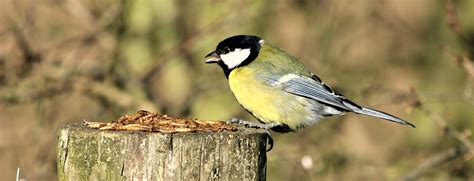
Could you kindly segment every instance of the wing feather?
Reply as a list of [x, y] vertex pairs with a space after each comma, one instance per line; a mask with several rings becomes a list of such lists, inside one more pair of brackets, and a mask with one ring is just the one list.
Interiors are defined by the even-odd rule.
[[[292, 94], [309, 98], [330, 106], [348, 111], [352, 111], [352, 109], [346, 105], [345, 98], [339, 95], [334, 93], [328, 86], [323, 83], [310, 78], [309, 77], [301, 76], [294, 74], [288, 74], [279, 78], [273, 77], [265, 80], [273, 86], [280, 86], [284, 90]], [[351, 106], [357, 106], [356, 104]]]
[[288, 74], [277, 79], [275, 77], [267, 79], [267, 82], [273, 86], [277, 86], [288, 92], [292, 94], [309, 98], [317, 101], [321, 103], [339, 110], [346, 111], [354, 112], [360, 114], [376, 117], [412, 127], [416, 127], [414, 125], [406, 121], [389, 114], [376, 110], [362, 107], [351, 101], [339, 94], [334, 92], [331, 88], [322, 82], [311, 78], [294, 74]]

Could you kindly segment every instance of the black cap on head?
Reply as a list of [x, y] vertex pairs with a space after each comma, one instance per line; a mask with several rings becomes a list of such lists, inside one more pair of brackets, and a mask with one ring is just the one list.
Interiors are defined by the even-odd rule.
[[253, 61], [258, 56], [260, 49], [262, 41], [261, 37], [250, 35], [237, 35], [228, 38], [222, 41], [217, 45], [216, 50], [208, 54], [206, 57], [207, 58], [206, 63], [216, 63], [220, 65], [223, 69], [226, 75], [227, 76], [234, 69], [240, 66], [246, 65]]
[[259, 42], [261, 39], [260, 37], [252, 35], [237, 35], [228, 38], [222, 41], [217, 45], [216, 49], [216, 53], [221, 54], [225, 54], [231, 52], [236, 49], [240, 48], [241, 49], [245, 49], [249, 48], [257, 52], [260, 48], [260, 46]]

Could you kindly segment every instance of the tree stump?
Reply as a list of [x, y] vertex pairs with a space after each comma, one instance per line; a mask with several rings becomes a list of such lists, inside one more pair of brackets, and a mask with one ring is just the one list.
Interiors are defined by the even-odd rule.
[[239, 129], [238, 131], [175, 133], [120, 131], [104, 131], [88, 128], [82, 124], [70, 124], [60, 129], [58, 143], [58, 180], [265, 180], [266, 168], [266, 144], [267, 138], [264, 131], [253, 129]]

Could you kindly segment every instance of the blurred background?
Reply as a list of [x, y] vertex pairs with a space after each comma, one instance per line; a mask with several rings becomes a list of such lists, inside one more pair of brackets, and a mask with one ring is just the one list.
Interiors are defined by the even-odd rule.
[[56, 132], [63, 124], [101, 120], [113, 120], [125, 114], [132, 114], [141, 109], [161, 112], [173, 116], [215, 120], [227, 120], [232, 117], [253, 120], [235, 100], [219, 67], [204, 64], [204, 56], [215, 48], [220, 40], [236, 34], [252, 34], [260, 36], [297, 57], [328, 84], [356, 102], [385, 111], [409, 120], [416, 125], [415, 129], [372, 118], [351, 114], [327, 119], [319, 124], [296, 133], [284, 134], [274, 133], [275, 147], [268, 155], [267, 180], [388, 180], [422, 178], [419, 180], [474, 180], [473, 148], [471, 134], [474, 127], [474, 67], [472, 59], [474, 51], [474, 0], [360, 0], [356, 1], [328, 0], [257, 1], [249, 0], [222, 1], [214, 0], [100, 0], [0, 0], [0, 180], [11, 180], [15, 178], [17, 168], [21, 168], [21, 178], [32, 180], [56, 180]]

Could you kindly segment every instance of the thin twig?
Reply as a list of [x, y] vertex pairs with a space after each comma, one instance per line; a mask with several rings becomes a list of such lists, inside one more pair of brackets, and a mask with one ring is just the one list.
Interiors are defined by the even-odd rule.
[[474, 145], [471, 140], [469, 140], [468, 136], [470, 135], [462, 133], [448, 124], [449, 123], [438, 114], [430, 110], [425, 107], [423, 102], [420, 98], [419, 93], [415, 92], [417, 91], [412, 90], [412, 94], [414, 94], [416, 105], [418, 108], [424, 112], [426, 116], [433, 120], [444, 130], [450, 135], [452, 136], [462, 143], [468, 150], [473, 156], [474, 154]]
[[458, 38], [461, 42], [461, 44], [464, 49], [462, 53], [456, 53], [448, 46], [443, 46], [442, 49], [445, 52], [458, 64], [458, 66], [462, 67], [468, 75], [468, 77], [464, 91], [464, 95], [467, 101], [468, 100], [470, 104], [474, 104], [472, 100], [472, 90], [474, 79], [474, 62], [472, 58], [472, 52], [469, 52], [470, 46], [470, 41], [466, 39], [466, 37], [462, 31], [461, 24], [457, 15], [455, 4], [452, 0], [445, 0], [445, 4], [446, 20], [448, 25], [451, 30]]
[[85, 78], [79, 78], [75, 80], [76, 82], [74, 85], [74, 90], [85, 93], [85, 94], [90, 96], [99, 98], [104, 101], [112, 105], [122, 108], [147, 109], [154, 112], [159, 109], [156, 104], [146, 99], [133, 97], [129, 94], [112, 85], [107, 84], [102, 82], [100, 82]]
[[433, 120], [437, 122], [446, 132], [455, 138], [459, 141], [468, 149], [469, 153], [474, 155], [474, 144], [468, 139], [466, 134], [464, 134], [448, 125], [447, 123], [441, 116], [426, 109], [423, 109], [423, 110], [427, 116], [428, 116]]
[[469, 56], [467, 53], [465, 53], [461, 55], [459, 53], [455, 53], [453, 49], [447, 46], [443, 46], [442, 48], [443, 52], [444, 52], [451, 57], [451, 59], [455, 61], [459, 66], [463, 68], [463, 70], [467, 73], [469, 77], [468, 78], [472, 80], [474, 80], [474, 62]]
[[455, 147], [435, 155], [421, 164], [416, 168], [412, 171], [406, 175], [400, 178], [399, 180], [406, 181], [411, 181], [416, 179], [420, 177], [426, 173], [431, 169], [438, 166], [455, 159], [463, 155], [467, 152], [467, 149], [463, 146], [458, 146], [456, 147]]
[[445, 0], [445, 4], [446, 18], [447, 23], [450, 29], [458, 36], [462, 39], [464, 39], [464, 36], [461, 30], [461, 25], [457, 16], [457, 15], [454, 3], [453, 4], [452, 0]]
[[[445, 7], [447, 23], [452, 31], [453, 32], [458, 36], [459, 40], [461, 40], [464, 44], [462, 45], [466, 45], [467, 43], [464, 33], [461, 31], [462, 27], [456, 12], [455, 5], [452, 1], [453, 0], [445, 0]], [[470, 56], [467, 52], [460, 55], [455, 54], [451, 51], [449, 51], [451, 49], [447, 49], [449, 54], [452, 55], [458, 64], [463, 67], [465, 71], [469, 74], [471, 79], [474, 79], [474, 68], [473, 61], [470, 57]]]
[[399, 179], [405, 181], [414, 180], [420, 177], [426, 173], [433, 168], [441, 165], [464, 155], [467, 153], [474, 155], [474, 145], [468, 138], [469, 134], [464, 134], [449, 125], [440, 115], [436, 113], [431, 111], [425, 107], [423, 102], [418, 93], [414, 90], [411, 91], [414, 96], [414, 101], [412, 101], [411, 105], [422, 110], [425, 115], [434, 121], [444, 130], [450, 135], [462, 143], [462, 144], [454, 147], [446, 151], [433, 156], [425, 161], [417, 167], [415, 169]]

